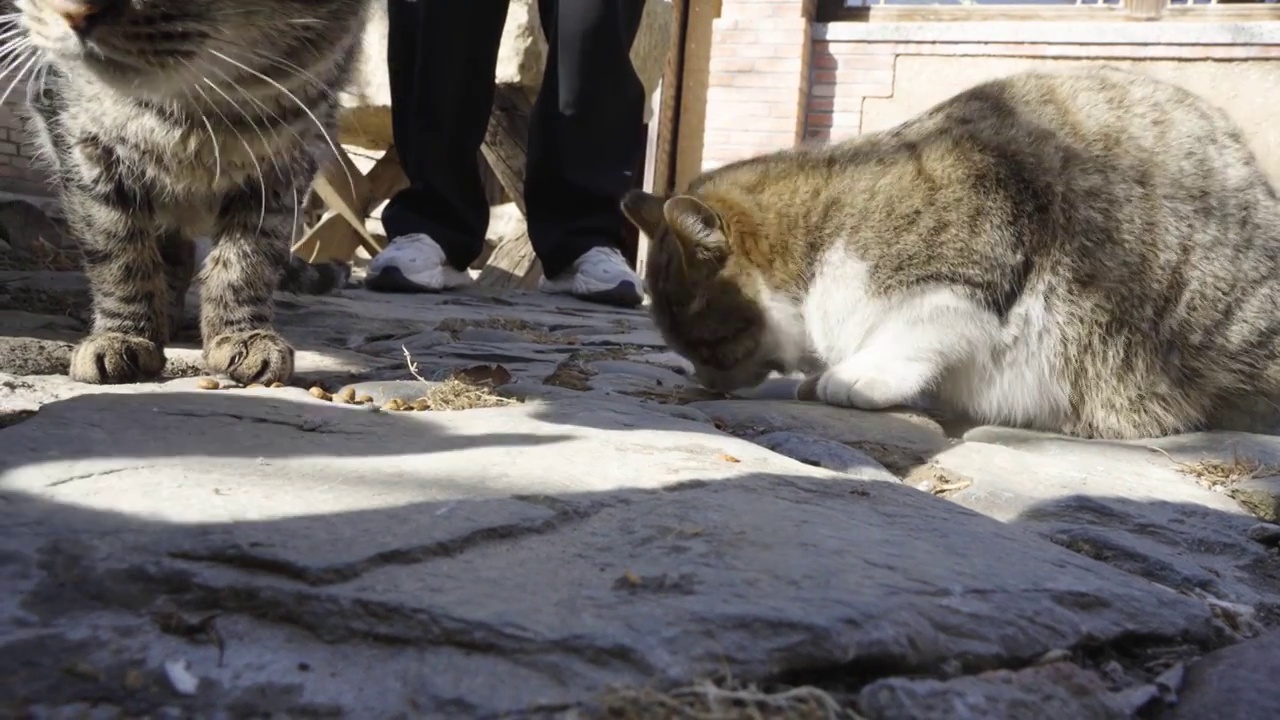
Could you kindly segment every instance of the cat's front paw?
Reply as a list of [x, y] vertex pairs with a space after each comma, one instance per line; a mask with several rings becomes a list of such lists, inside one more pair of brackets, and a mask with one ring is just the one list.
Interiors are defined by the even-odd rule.
[[292, 377], [294, 368], [294, 349], [278, 334], [270, 329], [219, 335], [206, 342], [203, 354], [209, 372], [223, 374], [242, 385], [257, 384], [287, 383]]
[[845, 363], [829, 369], [819, 377], [812, 391], [821, 402], [835, 406], [866, 410], [879, 410], [902, 404], [910, 400], [920, 386], [916, 379], [903, 373], [885, 372], [874, 372], [871, 368], [863, 367], [856, 363]]
[[817, 386], [822, 377], [821, 373], [805, 376], [796, 389], [796, 395], [795, 399], [804, 402], [810, 402], [820, 400], [817, 393]]
[[147, 339], [118, 333], [102, 333], [89, 335], [72, 350], [68, 375], [73, 381], [90, 384], [121, 384], [138, 382], [157, 378], [164, 369], [166, 360], [163, 349], [160, 345]]

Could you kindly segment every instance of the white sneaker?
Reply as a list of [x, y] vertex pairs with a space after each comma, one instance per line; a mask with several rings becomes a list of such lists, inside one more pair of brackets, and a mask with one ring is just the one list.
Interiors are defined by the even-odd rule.
[[606, 247], [596, 247], [586, 252], [565, 272], [555, 279], [541, 278], [539, 289], [544, 292], [555, 294], [568, 294], [588, 301], [624, 307], [637, 307], [643, 302], [643, 282], [631, 269], [618, 249]]
[[468, 272], [457, 270], [448, 264], [444, 250], [427, 234], [411, 234], [398, 237], [391, 241], [385, 249], [374, 257], [367, 268], [365, 286], [368, 290], [383, 292], [437, 292], [470, 284], [474, 281]]

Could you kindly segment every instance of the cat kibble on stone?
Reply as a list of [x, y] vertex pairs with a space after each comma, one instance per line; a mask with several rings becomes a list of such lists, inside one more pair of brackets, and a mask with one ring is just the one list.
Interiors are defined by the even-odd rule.
[[1236, 124], [1209, 100], [1142, 74], [1104, 66], [1066, 72], [1027, 72], [976, 85], [893, 128], [823, 147], [802, 147], [743, 160], [706, 172], [672, 198], [634, 191], [622, 201], [627, 216], [651, 239], [647, 269], [653, 319], [672, 348], [691, 361], [701, 384], [721, 392], [756, 386], [774, 372], [809, 374], [798, 393], [832, 405], [876, 410], [928, 400], [945, 413], [984, 422], [1098, 438], [1151, 437], [1210, 427], [1256, 428], [1274, 421], [1280, 366], [1280, 200]]
[[287, 382], [294, 372], [294, 350], [273, 328], [273, 291], [307, 281], [289, 259], [298, 216], [320, 162], [334, 154], [338, 91], [351, 76], [371, 0], [17, 0], [19, 38], [11, 43], [19, 76], [40, 78], [31, 88], [29, 129], [53, 175], [72, 234], [81, 245], [93, 300], [92, 329], [72, 353], [69, 376], [87, 384], [127, 383], [156, 378], [165, 366], [165, 348], [183, 321], [183, 302], [197, 266], [194, 239], [209, 236], [214, 245], [201, 270], [201, 330], [204, 362], [211, 373], [225, 375], [241, 385]]

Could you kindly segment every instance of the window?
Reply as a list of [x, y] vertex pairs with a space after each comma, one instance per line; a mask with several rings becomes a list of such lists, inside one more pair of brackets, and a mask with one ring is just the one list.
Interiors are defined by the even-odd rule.
[[817, 19], [822, 22], [843, 21], [891, 21], [1068, 20], [1072, 21], [1132, 18], [1184, 20], [1189, 21], [1280, 21], [1280, 0], [818, 0]]

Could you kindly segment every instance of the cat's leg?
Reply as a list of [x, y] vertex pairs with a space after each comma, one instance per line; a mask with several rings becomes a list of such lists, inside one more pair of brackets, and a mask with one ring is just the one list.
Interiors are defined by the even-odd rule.
[[167, 317], [167, 341], [172, 342], [178, 338], [185, 326], [185, 318], [186, 296], [195, 272], [196, 260], [196, 244], [186, 235], [179, 231], [170, 231], [160, 235], [159, 249], [163, 263], [168, 296]]
[[266, 193], [264, 197], [259, 185], [248, 182], [245, 187], [223, 199], [213, 233], [213, 248], [201, 271], [201, 328], [204, 361], [209, 371], [224, 374], [242, 384], [288, 382], [293, 375], [294, 349], [273, 329], [274, 295], [282, 268], [288, 260], [293, 219], [292, 209], [283, 200], [280, 191]]
[[958, 294], [946, 293], [905, 303], [887, 304], [882, 319], [857, 347], [835, 362], [819, 376], [811, 390], [820, 401], [831, 405], [867, 410], [879, 410], [911, 403], [933, 388], [947, 371], [991, 345], [999, 335], [999, 325], [994, 315]]
[[87, 165], [79, 182], [69, 182], [64, 204], [72, 234], [80, 240], [93, 303], [91, 333], [72, 350], [68, 375], [75, 381], [94, 384], [130, 383], [155, 378], [165, 366], [166, 303], [168, 298], [163, 263], [144, 199], [129, 189], [124, 180], [105, 169], [94, 176], [92, 167]]
[[910, 357], [903, 352], [904, 348], [894, 348], [881, 344], [877, 344], [831, 367], [818, 378], [815, 389], [817, 398], [830, 405], [867, 410], [877, 410], [908, 404], [927, 390], [940, 374], [943, 368], [942, 364], [929, 355], [926, 348], [918, 347], [911, 349], [922, 354], [917, 357]]

